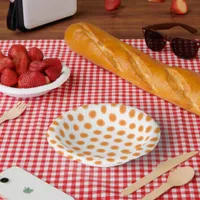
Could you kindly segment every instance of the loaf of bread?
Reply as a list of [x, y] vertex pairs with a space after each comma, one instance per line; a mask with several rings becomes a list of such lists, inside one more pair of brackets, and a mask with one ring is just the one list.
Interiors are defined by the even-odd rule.
[[76, 23], [78, 24], [73, 24], [68, 27], [65, 33], [65, 40], [67, 45], [74, 51], [95, 64], [104, 68], [112, 72], [142, 89], [163, 99], [183, 108], [200, 116], [200, 74], [187, 69], [184, 69], [180, 67], [171, 67], [155, 60], [148, 55], [133, 47], [123, 42], [97, 27], [88, 23]]

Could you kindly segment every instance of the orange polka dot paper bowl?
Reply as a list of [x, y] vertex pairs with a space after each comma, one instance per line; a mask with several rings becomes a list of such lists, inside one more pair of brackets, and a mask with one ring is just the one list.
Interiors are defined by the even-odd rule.
[[150, 116], [134, 107], [127, 106], [120, 104], [92, 104], [88, 105], [85, 105], [76, 109], [66, 112], [53, 121], [48, 130], [47, 135], [48, 144], [53, 147], [55, 151], [71, 160], [77, 161], [87, 165], [101, 167], [110, 167], [120, 165], [140, 157], [152, 151], [156, 146], [160, 138], [160, 129], [157, 123]]

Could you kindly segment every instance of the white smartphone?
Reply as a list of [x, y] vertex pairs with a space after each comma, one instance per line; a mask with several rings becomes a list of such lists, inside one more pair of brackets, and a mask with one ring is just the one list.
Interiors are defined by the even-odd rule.
[[22, 169], [18, 167], [12, 167], [0, 173], [0, 197], [7, 200], [56, 200], [54, 199], [63, 200], [73, 200], [74, 198], [61, 191], [50, 185], [33, 175]]

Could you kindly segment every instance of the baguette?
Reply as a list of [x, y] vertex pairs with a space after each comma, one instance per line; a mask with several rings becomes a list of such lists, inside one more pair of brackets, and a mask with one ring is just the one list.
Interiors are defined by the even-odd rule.
[[140, 88], [163, 99], [200, 116], [200, 74], [187, 69], [180, 68], [175, 66], [171, 67], [155, 60], [148, 55], [110, 35], [92, 24], [80, 22], [82, 23], [71, 24], [67, 29], [65, 33], [65, 39], [66, 43], [72, 50], [95, 64], [104, 68], [114, 73], [120, 77], [130, 82]]

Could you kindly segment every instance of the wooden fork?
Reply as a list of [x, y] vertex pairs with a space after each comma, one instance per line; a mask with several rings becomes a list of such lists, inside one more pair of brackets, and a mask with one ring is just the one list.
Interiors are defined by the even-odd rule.
[[9, 110], [3, 113], [3, 114], [0, 118], [0, 124], [1, 124], [6, 121], [9, 120], [14, 119], [20, 116], [25, 110], [27, 106], [24, 102], [19, 102], [17, 103]]

